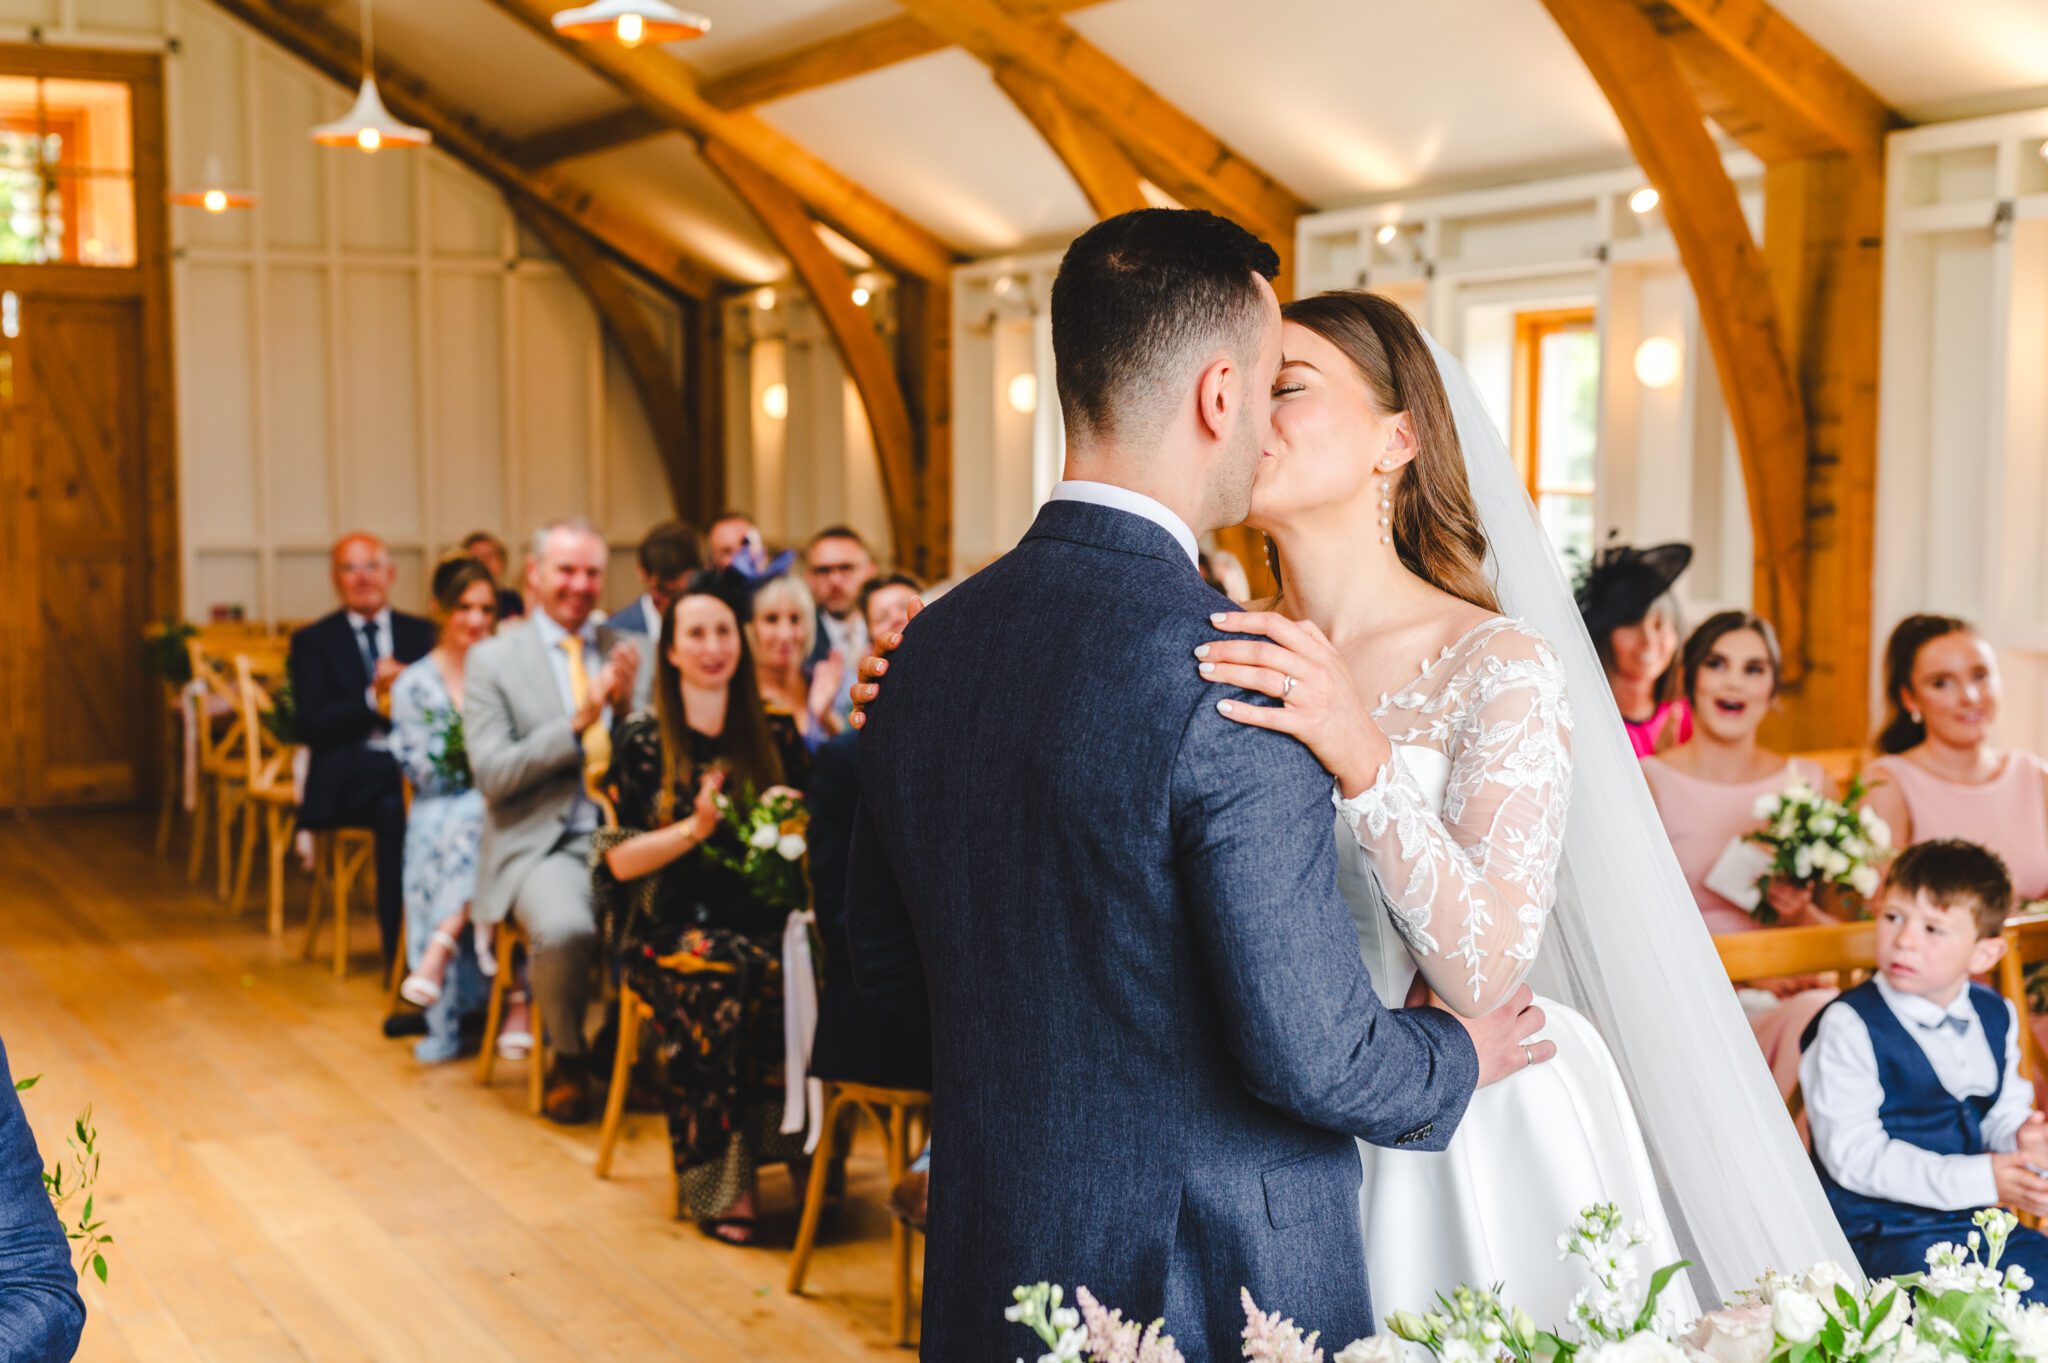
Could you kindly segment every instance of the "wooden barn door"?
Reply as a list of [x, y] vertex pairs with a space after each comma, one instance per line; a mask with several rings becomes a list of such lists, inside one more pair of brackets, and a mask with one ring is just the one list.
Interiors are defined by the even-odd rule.
[[0, 604], [5, 639], [7, 740], [0, 762], [0, 803], [35, 808], [130, 802], [140, 796], [155, 698], [135, 659], [144, 620], [148, 551], [146, 487], [147, 455], [142, 300], [102, 286], [86, 297], [59, 291], [41, 269], [0, 269], [0, 347], [0, 535], [12, 548]]

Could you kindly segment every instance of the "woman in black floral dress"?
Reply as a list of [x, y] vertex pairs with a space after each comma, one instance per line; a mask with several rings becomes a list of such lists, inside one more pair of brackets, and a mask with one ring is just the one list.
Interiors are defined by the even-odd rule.
[[728, 1243], [750, 1244], [756, 1225], [755, 1172], [762, 1165], [801, 1159], [804, 1135], [781, 1135], [784, 1060], [780, 944], [787, 910], [761, 905], [740, 875], [705, 854], [706, 841], [740, 851], [738, 835], [721, 818], [714, 799], [722, 789], [738, 803], [782, 786], [801, 792], [808, 774], [808, 753], [792, 720], [763, 708], [744, 629], [750, 610], [746, 580], [729, 573], [699, 573], [668, 609], [657, 666], [653, 710], [632, 716], [617, 732], [611, 776], [622, 827], [601, 834], [593, 851], [603, 933], [626, 981], [651, 1006], [679, 1191], [679, 1211]]

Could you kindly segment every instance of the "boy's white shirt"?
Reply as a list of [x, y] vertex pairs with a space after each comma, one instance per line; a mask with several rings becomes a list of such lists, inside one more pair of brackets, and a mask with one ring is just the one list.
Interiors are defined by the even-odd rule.
[[[1822, 1015], [1815, 1039], [1802, 1058], [1799, 1073], [1815, 1151], [1835, 1181], [1853, 1192], [1931, 1209], [1968, 1210], [1995, 1204], [1997, 1193], [1990, 1155], [1942, 1155], [1888, 1136], [1878, 1115], [1885, 1096], [1879, 1080], [1874, 1046], [1862, 1018], [1849, 1007], [1829, 1007]], [[1989, 1094], [1997, 1084], [1998, 1066], [1966, 986], [1946, 1008], [1926, 998], [1900, 992], [1879, 974], [1876, 990], [1929, 1060], [1943, 1087], [1958, 1100]], [[2006, 1153], [2016, 1148], [2016, 1134], [2032, 1109], [2033, 1089], [2018, 1073], [2020, 1023], [2009, 1002], [2001, 1001], [2008, 1017], [2003, 1090], [1982, 1123], [1987, 1150]], [[1965, 1022], [1963, 1031], [1943, 1024], [1949, 1017]]]

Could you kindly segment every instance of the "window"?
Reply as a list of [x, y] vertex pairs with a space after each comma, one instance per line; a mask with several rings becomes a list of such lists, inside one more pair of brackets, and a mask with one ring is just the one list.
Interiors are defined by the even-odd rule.
[[1516, 386], [1515, 455], [1546, 532], [1569, 569], [1589, 560], [1594, 550], [1594, 485], [1600, 367], [1599, 341], [1591, 308], [1522, 313], [1516, 319]]
[[129, 266], [136, 264], [135, 209], [129, 87], [119, 82], [0, 76], [0, 263]]

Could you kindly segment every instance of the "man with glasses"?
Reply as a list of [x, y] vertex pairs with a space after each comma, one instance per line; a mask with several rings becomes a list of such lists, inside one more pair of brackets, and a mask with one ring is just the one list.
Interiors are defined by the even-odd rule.
[[876, 574], [876, 565], [866, 543], [854, 529], [836, 525], [813, 536], [806, 550], [808, 585], [818, 605], [818, 630], [808, 665], [813, 667], [836, 651], [845, 662], [844, 676], [833, 708], [843, 721], [851, 711], [851, 691], [858, 663], [869, 652], [869, 634], [860, 608], [862, 590]]
[[[390, 686], [405, 666], [425, 656], [436, 643], [436, 629], [430, 620], [393, 610], [388, 601], [396, 572], [384, 544], [374, 535], [358, 532], [344, 536], [332, 549], [331, 574], [341, 607], [293, 634], [288, 665], [299, 739], [309, 750], [309, 764], [298, 822], [302, 829], [368, 828], [375, 836], [377, 912], [384, 961], [388, 963], [396, 947], [403, 909], [401, 876], [405, 818], [403, 783], [388, 743]], [[387, 1031], [412, 1019], [387, 1021]]]

